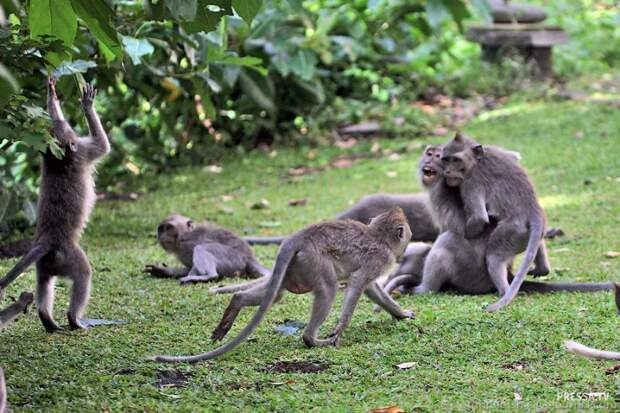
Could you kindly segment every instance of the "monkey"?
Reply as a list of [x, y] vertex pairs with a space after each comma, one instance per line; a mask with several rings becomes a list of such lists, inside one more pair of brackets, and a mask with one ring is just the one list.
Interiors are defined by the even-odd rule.
[[0, 413], [9, 413], [10, 411], [8, 407], [7, 399], [7, 395], [5, 379], [3, 370], [4, 369], [0, 368]]
[[[543, 236], [546, 223], [544, 211], [538, 202], [534, 188], [526, 172], [511, 158], [502, 151], [492, 147], [484, 147], [472, 139], [458, 132], [455, 137], [444, 146], [441, 159], [445, 184], [449, 187], [458, 188], [465, 214], [465, 238], [474, 238], [480, 235], [490, 222], [489, 216], [493, 216], [497, 222], [487, 242], [486, 261], [490, 277], [502, 297], [499, 301], [487, 307], [487, 311], [494, 312], [511, 302], [517, 293], [531, 264], [536, 261], [536, 269], [530, 272], [539, 275], [548, 274], [550, 270]], [[516, 255], [525, 250], [525, 257], [512, 282], [508, 282], [507, 264], [513, 261]]]
[[[431, 145], [426, 147], [418, 166], [418, 175], [423, 187], [428, 189], [434, 215], [442, 232], [430, 249], [417, 250], [418, 256], [405, 255], [401, 267], [405, 266], [407, 259], [414, 261], [413, 274], [400, 273], [388, 282], [385, 289], [388, 293], [399, 286], [406, 286], [405, 292], [421, 293], [438, 292], [450, 288], [462, 293], [471, 294], [484, 294], [498, 291], [489, 274], [486, 262], [487, 245], [497, 223], [493, 217], [481, 235], [472, 239], [465, 238], [465, 212], [458, 188], [448, 186], [444, 180], [441, 160], [443, 151], [442, 145]], [[545, 283], [525, 281], [522, 286], [522, 291], [544, 293], [561, 291], [592, 292], [612, 289], [612, 285], [608, 283]], [[510, 280], [512, 260], [506, 264], [506, 271]], [[422, 262], [422, 280], [420, 281], [420, 262]]]
[[[17, 301], [0, 311], [0, 329], [4, 328], [10, 323], [21, 313], [26, 313], [29, 305], [33, 302], [34, 298], [33, 294], [29, 292], [22, 292]], [[2, 368], [0, 368], [0, 413], [6, 413], [10, 412], [7, 401], [7, 394], [4, 374]]]
[[12, 269], [0, 281], [1, 292], [32, 264], [36, 262], [36, 299], [39, 317], [46, 331], [50, 333], [61, 330], [52, 317], [55, 276], [63, 276], [71, 279], [73, 283], [69, 309], [67, 315], [71, 329], [81, 329], [88, 328], [79, 321], [87, 306], [90, 296], [92, 272], [87, 256], [80, 246], [79, 241], [95, 202], [95, 196], [93, 174], [94, 164], [110, 151], [110, 143], [94, 107], [94, 101], [97, 91], [89, 83], [84, 87], [81, 103], [91, 135], [87, 137], [78, 137], [64, 117], [56, 92], [56, 81], [51, 75], [48, 79], [47, 106], [52, 122], [52, 132], [57, 144], [65, 151], [62, 159], [55, 158], [49, 147], [43, 155], [43, 163], [37, 210], [38, 214], [35, 239], [32, 247]]
[[[620, 360], [620, 352], [600, 350], [592, 348], [571, 340], [564, 340], [564, 346], [568, 351], [583, 357], [596, 359], [615, 360]], [[620, 315], [620, 283], [613, 283], [614, 292], [617, 314]]]
[[251, 278], [257, 278], [270, 275], [270, 271], [257, 261], [249, 245], [238, 236], [209, 222], [200, 223], [195, 226], [191, 219], [177, 214], [171, 214], [158, 225], [157, 230], [158, 242], [166, 252], [173, 254], [184, 264], [184, 268], [171, 268], [154, 265], [147, 265], [145, 271], [153, 276], [167, 278], [179, 278], [181, 284], [196, 282], [209, 282], [225, 277], [231, 277], [245, 275]]
[[[357, 203], [352, 206], [348, 209], [336, 215], [335, 219], [352, 219], [363, 223], [368, 224], [372, 218], [398, 205], [404, 212], [408, 220], [412, 233], [411, 241], [427, 242], [431, 242], [438, 236], [438, 228], [432, 217], [429, 205], [428, 195], [426, 193], [404, 194], [393, 194], [380, 193], [365, 196]], [[250, 244], [256, 245], [281, 244], [287, 236], [259, 237], [248, 236], [243, 238]]]
[[[389, 271], [406, 249], [411, 233], [406, 217], [401, 209], [396, 207], [373, 218], [368, 225], [351, 220], [334, 220], [311, 225], [287, 238], [280, 247], [272, 274], [267, 283], [260, 283], [255, 287], [235, 294], [212, 335], [214, 341], [221, 340], [229, 331], [241, 309], [247, 306], [259, 306], [253, 318], [235, 339], [212, 351], [194, 356], [156, 356], [153, 360], [163, 362], [195, 362], [215, 358], [235, 348], [251, 334], [262, 320], [271, 305], [279, 301], [285, 290], [298, 294], [312, 292], [314, 296], [310, 320], [303, 334], [303, 340], [306, 346], [338, 346], [343, 331], [349, 324], [356, 305], [362, 293], [379, 305], [398, 320], [415, 317], [412, 311], [403, 309], [376, 284], [376, 279]], [[328, 338], [324, 339], [317, 338], [318, 329], [326, 319], [332, 306], [341, 280], [348, 280], [341, 316], [336, 326]]]
[[17, 301], [0, 311], [0, 329], [7, 325], [11, 322], [21, 313], [26, 313], [29, 305], [33, 302], [34, 298], [33, 294], [29, 292], [22, 292], [19, 297]]

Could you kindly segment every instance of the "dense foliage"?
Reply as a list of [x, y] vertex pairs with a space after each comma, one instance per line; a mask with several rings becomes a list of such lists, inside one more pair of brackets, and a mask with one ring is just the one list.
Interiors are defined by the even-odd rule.
[[[167, 167], [191, 162], [212, 163], [232, 147], [243, 150], [265, 143], [296, 144], [323, 142], [333, 126], [374, 117], [389, 129], [397, 117], [406, 133], [419, 133], [427, 124], [426, 115], [408, 104], [412, 97], [432, 86], [460, 96], [474, 90], [506, 94], [517, 84], [509, 81], [507, 88], [498, 87], [498, 73], [481, 76], [478, 46], [463, 40], [463, 25], [469, 18], [488, 19], [487, 0], [213, 0], [0, 0], [0, 223], [0, 231], [7, 228], [6, 216], [15, 217], [26, 225], [34, 219], [33, 204], [38, 162], [37, 151], [54, 148], [44, 104], [44, 78], [50, 70], [59, 78], [58, 86], [67, 116], [86, 133], [77, 100], [81, 83], [94, 79], [100, 91], [97, 105], [115, 149], [100, 168], [99, 187], [118, 185], [119, 177], [157, 171]], [[579, 48], [565, 47], [557, 62], [562, 74], [607, 69], [617, 62], [620, 35], [617, 23], [618, 8], [613, 1], [561, 0], [553, 2], [552, 19], [566, 27], [581, 43]]]

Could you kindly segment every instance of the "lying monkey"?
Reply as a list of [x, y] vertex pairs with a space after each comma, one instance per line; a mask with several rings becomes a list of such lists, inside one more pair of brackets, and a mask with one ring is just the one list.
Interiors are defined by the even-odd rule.
[[[571, 340], [566, 340], [564, 343], [565, 348], [570, 352], [584, 357], [597, 359], [620, 360], [620, 352], [605, 351], [592, 348]], [[615, 301], [618, 313], [620, 316], [620, 283], [614, 283]]]
[[172, 214], [160, 223], [157, 228], [158, 242], [166, 252], [173, 254], [184, 264], [185, 268], [172, 268], [154, 265], [147, 265], [144, 271], [156, 277], [173, 278], [179, 278], [182, 284], [193, 282], [207, 282], [217, 280], [223, 277], [232, 277], [244, 275], [250, 278], [257, 278], [270, 275], [270, 271], [258, 263], [249, 245], [242, 239], [233, 233], [208, 222], [201, 223], [194, 225], [191, 219], [177, 214]]
[[[338, 214], [335, 219], [350, 219], [368, 224], [372, 218], [395, 207], [400, 207], [403, 211], [407, 219], [412, 232], [411, 241], [432, 242], [438, 235], [438, 228], [432, 217], [430, 209], [428, 196], [426, 193], [410, 194], [386, 194], [381, 193], [365, 196], [359, 202], [348, 209]], [[280, 244], [287, 238], [284, 236], [276, 236], [272, 237], [243, 237], [250, 244], [264, 245], [271, 244]]]
[[78, 137], [64, 117], [55, 89], [55, 80], [51, 75], [48, 79], [48, 94], [47, 99], [48, 111], [53, 123], [52, 132], [58, 144], [64, 151], [63, 159], [56, 158], [49, 148], [43, 154], [43, 163], [37, 210], [38, 215], [35, 239], [32, 248], [0, 281], [0, 295], [4, 289], [32, 264], [36, 262], [37, 280], [37, 289], [36, 293], [38, 313], [44, 328], [50, 333], [61, 330], [53, 318], [54, 284], [56, 275], [71, 278], [73, 283], [68, 315], [69, 326], [73, 329], [87, 328], [80, 320], [89, 301], [92, 278], [92, 271], [86, 255], [79, 244], [80, 238], [96, 200], [94, 187], [93, 172], [95, 163], [110, 151], [108, 139], [94, 107], [96, 91], [90, 84], [85, 86], [81, 103], [91, 135], [87, 137]]
[[[260, 306], [250, 323], [230, 342], [212, 351], [194, 356], [156, 356], [153, 360], [164, 362], [196, 362], [217, 357], [235, 348], [250, 335], [262, 320], [271, 305], [280, 299], [285, 290], [298, 294], [312, 292], [314, 296], [310, 320], [303, 334], [303, 341], [308, 347], [319, 346], [338, 346], [342, 332], [349, 324], [355, 307], [362, 293], [379, 305], [397, 319], [413, 318], [413, 312], [402, 308], [374, 282], [378, 277], [388, 272], [404, 252], [411, 237], [411, 232], [403, 211], [399, 208], [395, 208], [372, 219], [369, 225], [350, 220], [335, 220], [309, 226], [286, 239], [280, 248], [273, 271], [273, 275], [249, 289], [234, 295], [221, 320], [212, 335], [213, 340], [221, 340], [231, 328], [240, 310], [246, 306]], [[348, 281], [342, 312], [338, 323], [327, 339], [317, 339], [318, 329], [327, 318], [342, 279]]]
[[[29, 292], [22, 292], [18, 300], [6, 308], [0, 311], [0, 329], [2, 329], [16, 318], [21, 312], [26, 313], [29, 305], [33, 302], [34, 298], [33, 294]], [[10, 412], [7, 401], [7, 394], [4, 374], [2, 368], [0, 368], [0, 413], [6, 413]]]

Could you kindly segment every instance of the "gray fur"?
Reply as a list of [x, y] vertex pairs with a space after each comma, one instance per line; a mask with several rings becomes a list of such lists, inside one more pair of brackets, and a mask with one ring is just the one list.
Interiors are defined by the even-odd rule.
[[5, 379], [3, 370], [0, 367], [0, 413], [8, 413], [10, 412], [7, 401], [7, 395]]
[[[433, 218], [429, 204], [429, 198], [426, 193], [408, 194], [388, 194], [380, 193], [366, 196], [362, 198], [359, 202], [348, 209], [338, 214], [335, 219], [350, 219], [368, 224], [372, 218], [395, 207], [400, 207], [405, 214], [412, 232], [412, 236], [411, 241], [428, 242], [432, 242], [439, 235], [439, 230]], [[251, 244], [263, 245], [270, 244], [281, 244], [286, 237], [282, 236], [275, 236], [273, 237], [245, 237], [243, 238]]]
[[[309, 226], [288, 238], [282, 245], [278, 254], [272, 276], [267, 283], [260, 282], [254, 287], [234, 295], [212, 337], [215, 341], [222, 339], [230, 329], [241, 309], [247, 306], [260, 306], [253, 318], [235, 339], [212, 351], [195, 356], [180, 357], [158, 356], [153, 360], [167, 362], [196, 362], [217, 357], [233, 349], [249, 336], [262, 320], [271, 305], [279, 300], [285, 291], [301, 294], [312, 292], [314, 296], [310, 320], [303, 334], [304, 343], [309, 347], [318, 346], [338, 345], [343, 331], [350, 322], [354, 309], [362, 292], [397, 319], [412, 318], [414, 313], [401, 309], [376, 283], [376, 279], [390, 270], [405, 250], [411, 234], [405, 215], [400, 208], [395, 208], [376, 217], [367, 225], [351, 220], [335, 220]], [[339, 284], [343, 279], [348, 281], [342, 312], [338, 323], [327, 339], [317, 339], [318, 331], [330, 312]]]
[[[414, 289], [415, 293], [437, 292], [449, 288], [468, 294], [480, 294], [496, 292], [497, 288], [489, 274], [486, 262], [487, 243], [497, 224], [494, 219], [484, 228], [482, 234], [472, 239], [465, 238], [465, 217], [463, 203], [461, 202], [459, 189], [445, 184], [440, 160], [442, 156], [442, 146], [437, 145], [426, 148], [418, 166], [419, 175], [423, 186], [429, 189], [431, 204], [436, 218], [443, 231], [429, 250], [419, 249], [417, 253], [405, 254], [400, 268], [406, 268], [408, 260], [413, 263], [407, 270], [396, 272], [394, 278], [385, 286], [388, 292], [400, 285], [410, 286], [418, 284]], [[575, 291], [583, 292], [609, 290], [612, 284], [604, 283], [583, 284], [579, 283], [549, 283], [523, 282], [522, 290], [534, 292]], [[511, 270], [512, 260], [506, 263], [506, 272], [508, 279], [512, 278]], [[423, 262], [422, 281], [418, 283], [419, 275], [419, 262]], [[412, 275], [404, 276], [409, 271]]]
[[157, 230], [158, 241], [164, 250], [175, 255], [184, 266], [183, 268], [172, 268], [154, 265], [147, 265], [145, 271], [153, 276], [167, 278], [179, 278], [181, 283], [206, 282], [217, 280], [227, 277], [245, 276], [249, 278], [257, 278], [270, 275], [270, 272], [257, 261], [251, 248], [244, 240], [233, 233], [208, 222], [194, 225], [191, 219], [177, 214], [172, 214], [160, 223]]
[[32, 264], [36, 262], [37, 276], [37, 305], [40, 318], [47, 332], [53, 332], [61, 329], [54, 320], [52, 315], [54, 294], [54, 281], [56, 276], [64, 276], [74, 280], [68, 314], [69, 325], [72, 329], [85, 328], [80, 322], [90, 296], [92, 271], [86, 255], [79, 245], [80, 238], [95, 202], [93, 171], [95, 163], [109, 152], [110, 148], [107, 136], [94, 108], [95, 89], [90, 85], [86, 85], [81, 103], [89, 128], [91, 137], [78, 137], [64, 118], [55, 89], [55, 81], [51, 76], [48, 80], [48, 110], [53, 123], [52, 131], [60, 147], [64, 149], [65, 153], [63, 159], [56, 158], [49, 149], [43, 154], [42, 178], [39, 194], [37, 227], [33, 247], [0, 282], [0, 292], [4, 289]]
[[[490, 277], [502, 297], [498, 302], [487, 307], [487, 311], [495, 311], [510, 303], [517, 293], [531, 264], [536, 260], [537, 266], [536, 275], [548, 274], [549, 269], [543, 237], [545, 226], [545, 215], [539, 204], [532, 184], [526, 173], [513, 158], [504, 151], [493, 147], [483, 147], [470, 138], [457, 134], [455, 138], [444, 146], [442, 156], [444, 182], [450, 187], [457, 187], [462, 200], [465, 217], [465, 236], [470, 239], [478, 237], [490, 222], [490, 215], [496, 219], [497, 224], [489, 236], [486, 255], [486, 263]], [[517, 255], [525, 250], [525, 257], [515, 277], [509, 287], [507, 267]]]

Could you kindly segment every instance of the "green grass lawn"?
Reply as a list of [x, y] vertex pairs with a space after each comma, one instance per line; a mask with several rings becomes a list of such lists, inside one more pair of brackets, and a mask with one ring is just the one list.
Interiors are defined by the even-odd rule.
[[[14, 410], [60, 411], [366, 411], [379, 406], [399, 405], [406, 411], [482, 410], [486, 411], [616, 409], [620, 373], [608, 375], [605, 370], [616, 363], [582, 359], [566, 353], [560, 345], [568, 337], [596, 347], [619, 350], [618, 319], [610, 293], [519, 296], [511, 306], [493, 315], [482, 311], [496, 296], [433, 295], [399, 297], [400, 305], [416, 310], [416, 321], [393, 322], [386, 313], [373, 314], [371, 303], [363, 297], [339, 348], [306, 349], [299, 334], [287, 337], [273, 330], [286, 319], [306, 321], [311, 297], [288, 294], [272, 309], [251, 339], [223, 358], [195, 365], [166, 365], [145, 361], [152, 354], [192, 354], [214, 348], [209, 338], [230, 297], [209, 295], [209, 284], [182, 287], [172, 280], [153, 279], [141, 273], [146, 263], [175, 262], [157, 246], [154, 233], [157, 223], [172, 210], [199, 219], [208, 218], [239, 233], [272, 235], [287, 233], [335, 214], [369, 192], [419, 192], [414, 170], [421, 148], [392, 161], [386, 158], [361, 160], [351, 168], [329, 170], [293, 179], [285, 174], [290, 166], [322, 164], [338, 153], [337, 149], [278, 150], [276, 155], [255, 152], [247, 156], [230, 156], [219, 175], [197, 166], [146, 183], [157, 188], [136, 202], [99, 202], [82, 241], [94, 268], [94, 286], [88, 314], [92, 318], [127, 319], [128, 325], [101, 327], [85, 332], [46, 335], [34, 310], [1, 333], [0, 360], [7, 376], [10, 402]], [[496, 144], [521, 152], [524, 165], [533, 178], [550, 225], [562, 227], [567, 236], [549, 242], [550, 260], [556, 271], [547, 280], [603, 281], [620, 278], [620, 259], [604, 258], [605, 251], [620, 251], [620, 114], [617, 107], [590, 103], [515, 104], [483, 115], [464, 129], [483, 143]], [[272, 373], [264, 367], [279, 361], [315, 361], [329, 365], [319, 373]], [[159, 370], [177, 369], [188, 376], [184, 387], [157, 387]], [[558, 401], [562, 392], [607, 392], [608, 401]], [[56, 317], [64, 323], [69, 287], [62, 280], [57, 287]], [[32, 268], [6, 294], [15, 296], [35, 285]], [[276, 247], [256, 247], [257, 256], [266, 265], [273, 265]], [[252, 316], [251, 310], [243, 311], [230, 335], [235, 335]], [[342, 294], [323, 330], [326, 334], [336, 321]], [[271, 203], [269, 209], [251, 210], [249, 205], [263, 197]], [[378, 141], [382, 148], [401, 146], [407, 141]], [[288, 206], [288, 199], [308, 198], [306, 206]], [[397, 370], [396, 363], [415, 362], [413, 369]], [[6, 272], [15, 261], [0, 261], [0, 274]], [[365, 151], [372, 143], [361, 143], [351, 151]], [[420, 145], [447, 139], [420, 140]]]

